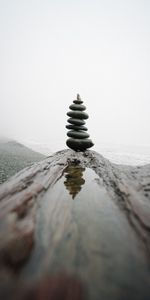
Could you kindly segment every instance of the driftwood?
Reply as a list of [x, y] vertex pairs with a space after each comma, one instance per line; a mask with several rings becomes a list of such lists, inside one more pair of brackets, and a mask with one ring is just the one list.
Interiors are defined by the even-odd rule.
[[104, 300], [124, 300], [128, 299], [145, 300], [150, 299], [150, 180], [150, 165], [139, 167], [120, 166], [113, 164], [94, 151], [87, 151], [83, 153], [65, 150], [57, 153], [50, 157], [23, 170], [1, 186], [0, 191], [0, 299], [36, 299], [40, 300], [47, 299], [54, 300], [58, 299], [75, 300], [85, 299]]

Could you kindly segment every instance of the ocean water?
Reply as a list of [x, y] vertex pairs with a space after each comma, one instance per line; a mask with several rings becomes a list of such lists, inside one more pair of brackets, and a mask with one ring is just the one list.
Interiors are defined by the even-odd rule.
[[101, 147], [98, 152], [102, 154], [103, 156], [107, 158], [112, 162], [118, 164], [131, 165], [135, 166], [137, 165], [141, 165], [150, 164], [150, 147], [138, 146], [109, 146], [106, 147]]

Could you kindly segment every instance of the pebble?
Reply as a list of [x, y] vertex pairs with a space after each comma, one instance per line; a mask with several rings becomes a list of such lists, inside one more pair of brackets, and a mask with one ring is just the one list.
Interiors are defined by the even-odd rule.
[[87, 131], [88, 130], [87, 127], [80, 125], [81, 126], [76, 125], [72, 125], [70, 124], [65, 126], [67, 127], [65, 128], [69, 129], [78, 130], [76, 131], [80, 130]]
[[84, 102], [81, 100], [74, 100], [73, 103], [78, 104], [82, 104]]
[[80, 125], [84, 125], [85, 123], [85, 121], [83, 120], [78, 119], [74, 118], [69, 118], [67, 121], [71, 124]]
[[86, 110], [86, 106], [78, 104], [73, 104], [68, 107], [72, 110], [74, 110], [77, 111], [75, 110], [82, 111]]
[[89, 117], [87, 113], [80, 111], [71, 111], [67, 112], [67, 115], [70, 117], [80, 119], [88, 119], [88, 117]]
[[76, 151], [84, 151], [88, 148], [90, 148], [94, 145], [93, 142], [89, 139], [76, 139], [71, 138], [67, 139], [66, 143], [68, 147]]
[[80, 131], [76, 131], [70, 130], [67, 134], [68, 138], [69, 137], [80, 139], [84, 139], [89, 137], [89, 134], [83, 131], [84, 132]]

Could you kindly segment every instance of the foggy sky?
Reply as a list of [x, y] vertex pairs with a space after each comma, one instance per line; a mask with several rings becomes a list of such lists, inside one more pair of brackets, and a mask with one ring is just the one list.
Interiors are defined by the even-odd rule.
[[139, 145], [150, 146], [150, 29], [150, 0], [139, 0], [78, 0], [74, 1], [68, 0], [41, 0], [0, 0], [0, 127], [0, 136], [5, 136], [24, 141], [29, 141], [47, 144], [54, 150], [66, 149], [66, 131], [65, 127], [67, 119], [66, 113], [69, 106], [75, 98], [77, 93], [81, 95], [90, 117], [86, 124], [91, 138], [95, 144], [95, 151], [101, 146], [106, 144], [115, 145], [121, 144], [126, 145]]

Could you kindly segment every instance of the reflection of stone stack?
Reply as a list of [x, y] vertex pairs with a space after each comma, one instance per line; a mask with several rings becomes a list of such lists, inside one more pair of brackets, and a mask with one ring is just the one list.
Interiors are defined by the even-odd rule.
[[85, 170], [86, 169], [79, 166], [75, 166], [73, 163], [73, 165], [69, 165], [64, 171], [66, 180], [65, 179], [64, 184], [72, 197], [74, 199], [77, 194], [81, 190], [81, 186], [85, 183], [85, 181], [82, 177]]
[[88, 114], [83, 111], [86, 110], [86, 107], [82, 104], [83, 102], [80, 97], [78, 93], [77, 95], [77, 100], [72, 101], [74, 102], [69, 108], [72, 110], [67, 113], [67, 114], [70, 118], [68, 120], [69, 125], [66, 126], [67, 129], [69, 129], [67, 136], [70, 138], [68, 139], [67, 139], [66, 143], [68, 147], [76, 151], [84, 151], [88, 148], [92, 147], [94, 145], [92, 141], [89, 138], [89, 134], [85, 131], [87, 131], [87, 128], [84, 126], [85, 122], [86, 121], [83, 120], [88, 119]]

